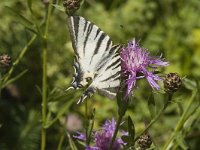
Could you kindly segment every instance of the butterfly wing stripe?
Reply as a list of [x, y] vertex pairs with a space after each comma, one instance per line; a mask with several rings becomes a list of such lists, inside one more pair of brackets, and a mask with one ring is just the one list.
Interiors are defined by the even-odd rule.
[[[87, 44], [87, 49], [94, 48], [94, 51], [92, 52], [88, 51], [86, 62], [89, 61], [87, 64], [92, 69], [96, 72], [99, 65], [102, 61], [103, 60], [108, 61], [111, 59], [112, 55], [109, 54], [110, 50], [112, 46], [112, 42], [108, 42], [110, 41], [110, 38], [107, 36], [101, 31], [96, 39], [95, 44], [94, 42], [95, 46], [95, 47], [92, 45], [91, 44]], [[109, 50], [107, 51], [106, 52], [106, 47]], [[89, 59], [90, 58], [92, 59]]]
[[109, 89], [100, 89], [102, 90], [98, 92], [101, 93], [101, 94], [106, 96], [111, 99], [113, 99], [116, 95], [117, 88], [114, 92], [109, 91]]
[[114, 78], [119, 77], [121, 73], [121, 71], [118, 71], [118, 72], [114, 74], [103, 80], [100, 82], [105, 82], [111, 79], [115, 80], [114, 79]]
[[88, 24], [87, 20], [86, 23], [85, 23], [83, 31], [84, 31], [83, 34], [85, 32]]
[[[109, 54], [111, 54], [106, 57], [110, 57], [110, 55], [112, 55], [113, 52], [114, 54], [113, 58], [114, 57], [120, 56], [118, 55], [120, 54], [116, 51], [120, 51], [118, 50], [123, 46], [119, 45], [114, 45], [116, 46], [113, 46], [109, 52]], [[101, 68], [102, 70], [102, 66], [103, 68], [107, 62], [107, 59], [104, 59], [104, 60], [99, 63], [101, 64], [98, 64], [97, 69], [98, 72]], [[109, 65], [107, 68], [108, 70], [111, 66], [112, 68], [112, 63], [109, 68]], [[120, 60], [119, 61], [120, 63]]]
[[104, 67], [105, 67], [106, 62], [107, 64], [107, 58], [108, 60], [110, 56], [108, 55], [109, 56], [105, 57], [106, 58], [99, 63], [101, 64], [98, 64], [97, 69], [97, 71], [99, 71]]
[[102, 33], [96, 45], [96, 47], [94, 51], [93, 56], [96, 54], [97, 54], [102, 42], [104, 39], [106, 35], [103, 33]]
[[73, 21], [74, 29], [74, 30], [76, 41], [78, 40], [78, 36], [79, 28], [79, 18], [77, 17], [72, 20]]
[[110, 91], [111, 93], [115, 93], [118, 88], [103, 88], [103, 90]]
[[110, 69], [112, 66], [114, 70], [114, 66], [119, 66], [120, 64], [120, 58], [118, 58], [118, 59], [107, 67], [106, 66], [106, 70]]
[[[90, 59], [90, 64], [91, 64], [94, 57], [94, 54], [95, 56], [98, 52], [102, 42], [106, 36], [104, 33], [102, 34], [101, 35], [96, 45], [96, 47], [92, 56], [91, 61]], [[108, 47], [108, 43], [107, 41], [107, 45]]]
[[101, 30], [98, 28], [96, 34], [95, 38], [93, 39], [95, 40], [99, 34]]
[[[85, 56], [85, 48], [88, 40], [88, 38], [92, 30], [93, 27], [90, 23], [89, 26], [87, 30], [87, 34], [84, 41], [84, 49], [83, 50], [84, 52], [83, 52]], [[88, 22], [84, 23], [87, 24], [87, 23]]]
[[80, 57], [78, 52], [77, 49], [77, 38], [79, 25], [78, 22], [80, 20], [76, 20], [74, 23], [74, 18], [73, 17], [69, 17], [68, 20], [68, 22], [69, 30], [72, 42], [72, 46], [76, 55], [76, 56]]

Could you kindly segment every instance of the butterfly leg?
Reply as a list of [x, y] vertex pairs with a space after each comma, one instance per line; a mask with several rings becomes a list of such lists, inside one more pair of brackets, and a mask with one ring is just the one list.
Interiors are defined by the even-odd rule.
[[78, 101], [77, 104], [79, 104], [83, 102], [87, 97], [91, 97], [95, 92], [97, 90], [93, 87], [90, 87], [86, 89], [86, 90]]

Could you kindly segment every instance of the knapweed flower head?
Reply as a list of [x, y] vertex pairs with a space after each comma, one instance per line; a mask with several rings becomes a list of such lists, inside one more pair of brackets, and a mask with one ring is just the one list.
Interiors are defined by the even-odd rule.
[[11, 67], [12, 63], [11, 57], [10, 56], [6, 54], [2, 54], [1, 56], [0, 54], [0, 70], [3, 69], [9, 69], [7, 68]]
[[[97, 131], [95, 131], [93, 137], [93, 142], [96, 144], [93, 146], [86, 146], [86, 150], [108, 150], [114, 133], [115, 129], [116, 123], [114, 119], [110, 120], [107, 120], [104, 124], [101, 130]], [[116, 138], [113, 145], [112, 150], [118, 150], [125, 144], [122, 140], [121, 138]], [[78, 133], [78, 136], [74, 136], [75, 138], [86, 141], [85, 135], [81, 133]], [[126, 132], [122, 132], [122, 135], [125, 135]]]
[[146, 149], [150, 148], [151, 144], [152, 144], [152, 140], [149, 134], [148, 133], [144, 133], [146, 134], [141, 135], [137, 141], [137, 143], [141, 150], [142, 149]]
[[179, 90], [182, 84], [182, 82], [180, 76], [176, 73], [170, 73], [166, 75], [164, 80], [163, 81], [165, 90], [167, 93], [171, 93], [175, 92]]
[[133, 40], [129, 42], [127, 47], [123, 48], [122, 49], [120, 54], [121, 60], [121, 64], [123, 75], [124, 75], [126, 79], [126, 83], [125, 84], [127, 87], [126, 95], [128, 95], [136, 84], [136, 81], [137, 79], [146, 78], [152, 88], [157, 90], [160, 88], [156, 81], [162, 80], [160, 77], [154, 74], [155, 70], [159, 67], [163, 67], [168, 65], [168, 62], [163, 61], [161, 58], [161, 56], [159, 57], [154, 57], [150, 56], [149, 52], [145, 49], [139, 46], [139, 43], [136, 42], [134, 38]]

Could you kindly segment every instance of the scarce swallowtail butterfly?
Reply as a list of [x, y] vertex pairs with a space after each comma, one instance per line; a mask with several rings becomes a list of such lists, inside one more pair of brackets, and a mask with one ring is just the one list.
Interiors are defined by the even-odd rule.
[[86, 97], [91, 96], [98, 90], [102, 94], [112, 99], [116, 96], [116, 93], [120, 85], [121, 64], [120, 60], [119, 49], [122, 47], [119, 45], [113, 45], [111, 40], [109, 36], [103, 32], [100, 28], [84, 18], [79, 16], [68, 16], [68, 26], [70, 33], [72, 44], [75, 54], [74, 66], [75, 72], [70, 88], [77, 89], [84, 87], [88, 87], [87, 88], [81, 97], [78, 102], [79, 103], [83, 102]]

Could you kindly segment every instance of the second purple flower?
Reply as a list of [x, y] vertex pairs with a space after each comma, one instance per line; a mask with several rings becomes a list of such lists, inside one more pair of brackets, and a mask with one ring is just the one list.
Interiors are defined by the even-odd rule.
[[[96, 144], [93, 146], [86, 146], [85, 150], [108, 150], [115, 130], [116, 123], [114, 119], [110, 120], [106, 120], [106, 121], [103, 126], [101, 130], [97, 131], [95, 131], [93, 137], [93, 142]], [[120, 137], [115, 139], [112, 150], [118, 150], [123, 147], [127, 143], [124, 143]], [[73, 137], [75, 138], [84, 141], [86, 140], [85, 134], [83, 134], [79, 132], [76, 133], [79, 135]], [[121, 136], [129, 134], [127, 132], [123, 131], [121, 131]]]

